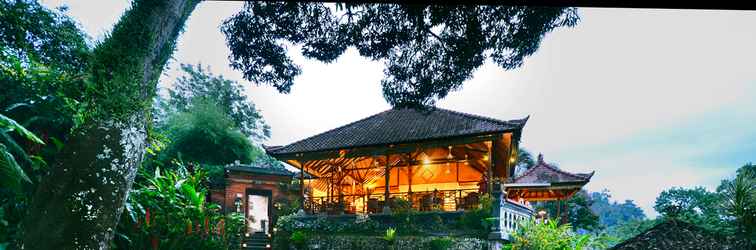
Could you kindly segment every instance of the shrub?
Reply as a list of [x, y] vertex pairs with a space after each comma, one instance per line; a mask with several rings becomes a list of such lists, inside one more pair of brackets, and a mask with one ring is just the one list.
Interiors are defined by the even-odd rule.
[[137, 183], [137, 187], [130, 192], [124, 213], [118, 226], [114, 244], [116, 249], [147, 249], [151, 248], [180, 249], [235, 249], [240, 239], [241, 232], [245, 229], [243, 216], [238, 214], [232, 214], [225, 216], [219, 212], [221, 206], [206, 202], [207, 192], [205, 172], [200, 168], [192, 172], [179, 163], [175, 170], [167, 171], [156, 170], [153, 174], [142, 171], [140, 175], [145, 179], [145, 183]]
[[516, 230], [511, 234], [512, 242], [501, 249], [539, 250], [561, 250], [572, 249], [576, 250], [589, 249], [604, 249], [607, 245], [607, 237], [593, 237], [588, 234], [581, 235], [574, 232], [569, 224], [558, 225], [555, 220], [549, 220], [546, 222], [539, 222], [534, 219], [520, 221]]
[[444, 237], [440, 238], [435, 238], [429, 242], [430, 248], [432, 250], [444, 250], [449, 249], [452, 243], [452, 239], [448, 237]]
[[306, 249], [306, 244], [307, 238], [305, 233], [301, 231], [294, 231], [296, 232], [292, 233], [289, 239], [294, 245], [297, 249]]

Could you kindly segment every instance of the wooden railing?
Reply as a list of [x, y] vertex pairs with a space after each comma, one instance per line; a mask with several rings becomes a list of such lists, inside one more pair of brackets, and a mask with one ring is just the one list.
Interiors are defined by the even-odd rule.
[[[479, 203], [481, 194], [475, 189], [459, 189], [457, 190], [444, 190], [420, 192], [405, 192], [391, 193], [389, 197], [389, 206], [392, 210], [403, 209], [412, 209], [418, 211], [445, 211], [466, 210], [476, 208]], [[383, 193], [373, 193], [365, 195], [345, 195], [329, 197], [308, 197], [304, 199], [305, 211], [311, 214], [317, 214], [321, 213], [332, 214], [377, 213], [382, 212], [385, 204]]]

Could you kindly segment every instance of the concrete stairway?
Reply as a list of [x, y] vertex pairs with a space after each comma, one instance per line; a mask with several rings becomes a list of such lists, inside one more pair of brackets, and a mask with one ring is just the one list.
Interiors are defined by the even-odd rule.
[[271, 249], [271, 240], [269, 236], [265, 233], [261, 232], [256, 232], [244, 238], [243, 242], [242, 249], [248, 250]]

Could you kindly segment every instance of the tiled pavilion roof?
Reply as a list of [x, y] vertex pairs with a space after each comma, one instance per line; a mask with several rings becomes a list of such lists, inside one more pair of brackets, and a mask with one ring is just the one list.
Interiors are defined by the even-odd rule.
[[527, 121], [528, 117], [523, 119], [506, 121], [439, 108], [430, 108], [423, 110], [405, 108], [403, 109], [390, 109], [374, 115], [284, 146], [266, 147], [266, 151], [273, 156], [277, 155], [323, 151], [414, 142], [463, 136], [483, 135], [496, 133], [517, 131], [521, 130]]
[[565, 184], [584, 184], [588, 182], [595, 172], [585, 173], [571, 173], [562, 170], [543, 161], [543, 154], [539, 154], [536, 165], [525, 172], [519, 177], [515, 178], [514, 183], [519, 184], [548, 184], [552, 185]]

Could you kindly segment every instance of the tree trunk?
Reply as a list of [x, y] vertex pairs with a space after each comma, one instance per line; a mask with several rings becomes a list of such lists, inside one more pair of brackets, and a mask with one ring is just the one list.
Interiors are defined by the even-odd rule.
[[59, 159], [39, 186], [34, 197], [24, 224], [25, 232], [22, 249], [108, 249], [146, 147], [149, 105], [156, 89], [157, 80], [173, 50], [179, 34], [186, 20], [197, 4], [199, 0], [135, 0], [131, 9], [125, 13], [109, 37], [95, 48], [91, 63], [92, 90], [88, 97], [92, 100], [88, 108], [92, 115], [80, 128], [73, 132]]

